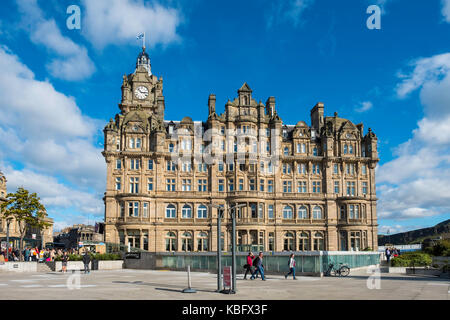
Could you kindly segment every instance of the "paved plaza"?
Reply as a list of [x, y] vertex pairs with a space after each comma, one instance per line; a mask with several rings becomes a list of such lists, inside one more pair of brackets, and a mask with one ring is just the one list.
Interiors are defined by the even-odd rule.
[[311, 300], [324, 299], [340, 299], [345, 300], [358, 299], [369, 300], [400, 299], [404, 300], [427, 299], [450, 300], [450, 280], [434, 277], [381, 274], [380, 289], [368, 289], [367, 282], [369, 275], [364, 271], [354, 271], [347, 278], [331, 277], [298, 277], [297, 282], [291, 279], [285, 280], [283, 276], [269, 275], [266, 281], [256, 280], [243, 280], [243, 275], [238, 275], [237, 285], [238, 293], [234, 295], [219, 294], [215, 292], [217, 282], [215, 274], [192, 272], [192, 287], [198, 291], [191, 294], [181, 293], [181, 290], [187, 287], [187, 272], [124, 269], [112, 271], [94, 271], [87, 275], [63, 274], [59, 272], [39, 273], [0, 273], [0, 300], [17, 299], [49, 299], [53, 300], [80, 299], [100, 300], [111, 299], [155, 300], [160, 299], [232, 299], [253, 300], [264, 299], [273, 300], [280, 299], [284, 300], [305, 299]]

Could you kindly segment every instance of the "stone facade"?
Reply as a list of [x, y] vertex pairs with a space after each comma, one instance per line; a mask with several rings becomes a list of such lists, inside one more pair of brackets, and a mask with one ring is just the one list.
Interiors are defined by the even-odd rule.
[[224, 113], [218, 114], [215, 109], [216, 97], [212, 93], [208, 100], [208, 119], [204, 122], [185, 117], [180, 121], [164, 120], [165, 101], [163, 93], [163, 79], [152, 75], [149, 57], [144, 48], [137, 61], [135, 72], [123, 78], [120, 112], [104, 127], [105, 145], [103, 154], [107, 165], [107, 180], [105, 196], [105, 241], [129, 245], [154, 252], [173, 251], [216, 251], [218, 210], [207, 205], [222, 205], [226, 213], [222, 220], [222, 233], [225, 250], [229, 250], [231, 242], [229, 208], [237, 204], [245, 204], [237, 212], [237, 242], [240, 249], [252, 244], [265, 251], [358, 250], [377, 247], [377, 231], [375, 169], [378, 160], [376, 135], [369, 129], [365, 134], [363, 124], [356, 124], [335, 114], [330, 117], [324, 116], [324, 104], [318, 103], [311, 111], [311, 126], [302, 121], [294, 125], [285, 125], [276, 112], [275, 98], [270, 96], [265, 104], [254, 99], [250, 87], [245, 83], [238, 91], [235, 99], [226, 103]]

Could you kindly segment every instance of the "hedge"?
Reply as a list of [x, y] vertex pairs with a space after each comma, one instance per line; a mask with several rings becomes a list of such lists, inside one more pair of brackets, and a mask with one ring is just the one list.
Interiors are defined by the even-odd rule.
[[408, 253], [403, 253], [397, 257], [391, 259], [391, 266], [394, 267], [410, 267], [414, 266], [416, 267], [423, 266], [427, 266], [431, 265], [432, 261], [432, 257], [427, 253], [421, 252], [406, 252]]
[[[110, 260], [122, 260], [122, 258], [120, 254], [116, 254], [106, 253], [104, 254], [90, 254], [91, 258], [91, 260], [103, 260], [101, 261]], [[68, 257], [69, 257], [69, 261], [82, 261], [83, 259], [83, 255], [77, 255], [69, 254]], [[62, 261], [62, 258], [63, 257], [59, 256], [55, 258], [55, 261]]]

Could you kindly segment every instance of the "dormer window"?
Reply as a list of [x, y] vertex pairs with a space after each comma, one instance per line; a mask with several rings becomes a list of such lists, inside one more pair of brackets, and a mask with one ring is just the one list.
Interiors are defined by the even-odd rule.
[[287, 138], [287, 130], [285, 129], [284, 128], [282, 132], [283, 138]]
[[169, 125], [168, 129], [168, 133], [171, 134], [173, 134], [174, 128], [174, 126], [173, 125]]

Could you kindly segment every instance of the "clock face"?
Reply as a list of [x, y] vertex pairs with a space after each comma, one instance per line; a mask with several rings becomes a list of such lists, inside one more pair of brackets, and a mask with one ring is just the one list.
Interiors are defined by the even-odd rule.
[[136, 98], [140, 99], [141, 100], [145, 99], [148, 95], [149, 93], [147, 88], [143, 86], [140, 86], [136, 88], [135, 93]]

